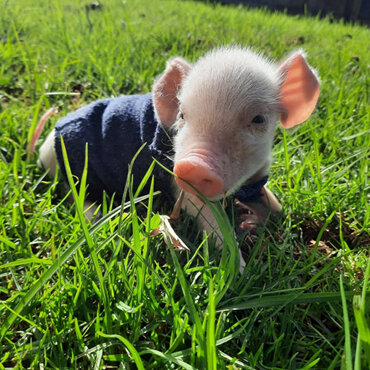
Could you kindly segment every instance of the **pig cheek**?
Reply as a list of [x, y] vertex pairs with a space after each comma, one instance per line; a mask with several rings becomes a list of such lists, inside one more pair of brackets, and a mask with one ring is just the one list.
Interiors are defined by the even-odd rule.
[[269, 152], [268, 145], [261, 144], [257, 145], [249, 140], [245, 140], [241, 145], [233, 147], [235, 148], [233, 153], [229, 158], [229, 162], [225, 167], [225, 190], [228, 191], [231, 189], [239, 187], [265, 165]]
[[191, 138], [195, 135], [192, 135], [189, 131], [187, 127], [187, 125], [182, 125], [182, 127], [178, 127], [178, 131], [175, 137], [174, 138], [174, 164], [176, 164], [183, 156], [183, 154], [191, 141]]
[[258, 145], [249, 146], [250, 150], [246, 153], [246, 157], [243, 163], [242, 167], [245, 174], [248, 178], [252, 176], [257, 172], [263, 167], [265, 166], [266, 162], [269, 158], [269, 154], [270, 150], [268, 143], [262, 143]]
[[220, 147], [214, 148], [214, 153], [209, 157], [217, 166], [218, 171], [224, 182], [222, 193], [227, 193], [230, 189], [234, 187], [237, 180], [241, 175], [242, 170], [243, 172], [243, 163], [234, 146], [234, 150], [231, 150], [232, 144], [227, 150]]
[[226, 193], [239, 187], [246, 181], [253, 176], [269, 162], [275, 128], [274, 115], [268, 118], [265, 127], [250, 127], [236, 128], [231, 132], [238, 132], [238, 134], [230, 135], [224, 143], [224, 155], [221, 161], [224, 181], [224, 188]]

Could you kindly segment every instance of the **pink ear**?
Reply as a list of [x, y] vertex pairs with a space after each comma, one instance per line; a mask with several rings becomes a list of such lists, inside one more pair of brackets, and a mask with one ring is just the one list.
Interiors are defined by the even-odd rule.
[[307, 63], [303, 55], [298, 52], [293, 55], [285, 62], [281, 65], [280, 70], [284, 77], [284, 80], [280, 89], [280, 100], [283, 107], [283, 111], [281, 115], [281, 123], [284, 128], [289, 128], [297, 125], [309, 118], [315, 107], [320, 93], [320, 86], [317, 78]]
[[153, 101], [155, 110], [160, 122], [164, 125], [169, 127], [175, 122], [178, 112], [178, 107], [179, 103], [177, 97], [178, 91], [180, 90], [183, 80], [190, 71], [191, 67], [186, 61], [180, 58], [175, 58], [168, 63], [165, 71], [155, 83], [153, 87]]

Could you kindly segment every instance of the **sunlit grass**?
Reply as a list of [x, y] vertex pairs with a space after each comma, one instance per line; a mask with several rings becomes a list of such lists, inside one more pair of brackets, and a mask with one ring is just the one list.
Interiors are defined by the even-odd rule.
[[[5, 367], [82, 368], [86, 367], [189, 368], [282, 368], [367, 368], [370, 364], [369, 303], [366, 294], [369, 289], [369, 186], [367, 173], [370, 143], [369, 84], [368, 74], [369, 32], [367, 28], [322, 20], [187, 1], [106, 1], [102, 7], [94, 10], [84, 2], [48, 0], [10, 2], [1, 0], [0, 25], [0, 259], [0, 364]], [[151, 231], [159, 227], [159, 212], [169, 212], [172, 205], [163, 203], [156, 192], [150, 165], [143, 183], [151, 184], [150, 195], [134, 190], [128, 180], [123, 203], [117, 207], [107, 198], [101, 207], [102, 217], [93, 225], [83, 216], [84, 178], [81, 186], [66, 191], [64, 184], [36, 167], [36, 157], [27, 158], [26, 148], [39, 117], [51, 106], [57, 106], [59, 111], [45, 129], [45, 135], [58, 118], [88, 102], [103, 97], [149, 91], [154, 79], [165, 67], [166, 59], [179, 55], [193, 61], [209, 48], [229, 43], [248, 45], [278, 60], [298, 48], [304, 48], [321, 78], [322, 92], [317, 111], [304, 125], [288, 132], [278, 128], [269, 186], [283, 203], [284, 215], [269, 227], [250, 237], [243, 247], [247, 265], [243, 274], [239, 275], [237, 245], [231, 223], [220, 205], [212, 205], [225, 240], [223, 251], [216, 250], [212, 239], [196, 229], [194, 222], [184, 215], [175, 228], [191, 249], [191, 253], [176, 253], [164, 243], [162, 236], [150, 237]]]

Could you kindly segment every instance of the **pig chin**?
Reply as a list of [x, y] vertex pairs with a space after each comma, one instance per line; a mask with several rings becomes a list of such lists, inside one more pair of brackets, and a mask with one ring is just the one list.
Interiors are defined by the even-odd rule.
[[[213, 202], [221, 200], [226, 197], [233, 195], [243, 185], [251, 179], [258, 173], [265, 170], [266, 165], [261, 167], [254, 170], [248, 170], [242, 175], [238, 176], [238, 180], [231, 184], [233, 185], [228, 185], [224, 183], [222, 189], [216, 194], [208, 195], [206, 190], [202, 191], [194, 182], [190, 185], [186, 182], [182, 181], [181, 178], [176, 178], [176, 182], [179, 187], [186, 192], [195, 195], [199, 197], [198, 191], [204, 195], [209, 201]], [[207, 184], [207, 179], [203, 181]]]
[[267, 156], [267, 160], [260, 162], [264, 163], [260, 166], [253, 166], [249, 168], [244, 170], [243, 173], [236, 177], [237, 180], [232, 183], [232, 185], [228, 186], [226, 190], [216, 198], [213, 200], [219, 200], [223, 198], [223, 197], [227, 197], [232, 195], [236, 192], [244, 185], [247, 183], [253, 183], [258, 181], [267, 174], [272, 160], [271, 156]]

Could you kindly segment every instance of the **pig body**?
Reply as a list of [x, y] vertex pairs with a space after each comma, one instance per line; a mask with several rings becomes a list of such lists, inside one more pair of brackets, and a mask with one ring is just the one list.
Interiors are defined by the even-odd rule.
[[[64, 176], [66, 178], [61, 143], [62, 136], [65, 145], [72, 174], [81, 179], [85, 160], [85, 146], [88, 142], [88, 170], [87, 174], [88, 196], [91, 201], [102, 201], [103, 191], [109, 195], [116, 194], [117, 198], [121, 198], [126, 181], [128, 170], [128, 165], [144, 143], [145, 145], [140, 152], [132, 170], [134, 189], [138, 186], [154, 158], [159, 162], [169, 168], [172, 167], [173, 146], [171, 140], [170, 134], [155, 118], [152, 100], [152, 94], [135, 95], [99, 100], [77, 110], [58, 121], [55, 127], [55, 149], [58, 162]], [[155, 179], [156, 188], [160, 190], [166, 195], [171, 192], [169, 185], [171, 181], [171, 175], [156, 165], [153, 172]]]
[[[168, 130], [173, 138], [173, 146], [167, 149], [173, 152], [173, 170], [176, 176], [175, 181], [164, 186], [176, 195], [182, 188], [185, 192], [184, 206], [190, 214], [197, 215], [200, 226], [208, 232], [213, 231], [222, 239], [217, 230], [217, 225], [210, 211], [200, 199], [197, 190], [213, 201], [235, 194], [244, 195], [242, 202], [252, 209], [256, 223], [263, 223], [268, 213], [280, 211], [281, 205], [265, 186], [271, 162], [271, 152], [276, 125], [279, 119], [284, 128], [290, 128], [306, 120], [314, 110], [320, 91], [319, 83], [315, 73], [308, 65], [302, 52], [295, 52], [279, 65], [271, 62], [249, 49], [234, 47], [215, 49], [199, 59], [193, 66], [182, 58], [176, 58], [169, 61], [166, 69], [153, 85], [150, 105], [155, 123], [154, 135], [158, 135], [157, 144], [168, 146], [172, 143], [159, 130]], [[135, 140], [129, 135], [109, 135], [104, 139], [104, 130], [97, 135], [105, 140], [103, 147], [113, 145], [118, 151], [133, 144], [126, 139]], [[40, 161], [50, 170], [56, 163], [53, 159], [54, 143], [53, 132], [41, 148]], [[100, 161], [100, 166], [111, 168], [113, 160], [103, 155], [94, 156], [93, 150], [100, 147], [93, 141], [87, 140], [89, 144], [89, 155]], [[140, 124], [137, 130], [139, 141], [132, 147], [139, 148], [142, 142], [147, 142], [149, 150], [153, 142], [153, 136], [147, 137], [140, 132]], [[81, 135], [78, 160], [83, 161], [84, 139]], [[88, 126], [91, 122], [88, 114], [82, 122]], [[116, 173], [123, 185], [126, 177]], [[150, 153], [144, 157], [144, 162], [150, 162]], [[124, 161], [122, 168], [127, 168], [130, 159]], [[60, 152], [57, 156], [62, 166]], [[106, 117], [105, 112], [101, 112], [101, 117]], [[168, 157], [159, 158], [167, 162]], [[120, 190], [115, 186], [114, 191]]]
[[[58, 121], [52, 134], [52, 139], [57, 161], [65, 180], [67, 179], [62, 150], [61, 137], [67, 150], [69, 165], [74, 176], [81, 178], [85, 164], [86, 142], [88, 146], [88, 170], [87, 174], [88, 194], [88, 199], [93, 202], [101, 202], [104, 192], [109, 195], [115, 194], [119, 200], [122, 196], [128, 173], [128, 165], [141, 148], [140, 152], [132, 169], [133, 181], [133, 187], [136, 189], [154, 159], [168, 168], [172, 168], [173, 146], [171, 132], [161, 125], [155, 116], [152, 99], [152, 92], [144, 95], [133, 95], [99, 100], [77, 110]], [[173, 182], [170, 173], [155, 165], [153, 172], [155, 179], [155, 188], [173, 200], [176, 186]], [[268, 180], [266, 175], [256, 183], [242, 186], [235, 194], [235, 198], [243, 202], [252, 201], [258, 201], [261, 195], [261, 190]]]

